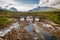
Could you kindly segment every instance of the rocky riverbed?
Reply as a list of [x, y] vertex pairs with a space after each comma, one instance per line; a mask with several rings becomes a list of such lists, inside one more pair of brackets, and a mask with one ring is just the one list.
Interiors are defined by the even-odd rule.
[[[8, 28], [6, 28], [3, 30], [0, 31], [0, 40], [60, 40], [60, 35], [59, 35], [60, 34], [60, 30], [59, 30], [60, 27], [59, 28], [54, 26], [54, 25], [56, 25], [56, 24], [53, 25], [53, 22], [50, 22], [48, 21], [47, 23], [46, 20], [45, 21], [35, 21], [35, 22], [32, 22], [32, 21], [20, 21], [20, 22], [13, 23], [11, 26], [8, 27]], [[49, 23], [48, 23], [49, 22]]]

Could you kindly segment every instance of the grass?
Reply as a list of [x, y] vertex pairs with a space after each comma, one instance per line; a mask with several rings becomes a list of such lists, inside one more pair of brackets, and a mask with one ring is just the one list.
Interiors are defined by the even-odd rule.
[[0, 28], [5, 27], [6, 27], [7, 23], [8, 23], [8, 18], [7, 20], [4, 16], [0, 16]]
[[60, 15], [59, 17], [60, 13], [49, 13], [51, 14], [47, 13], [45, 16], [45, 18], [54, 22], [58, 24], [60, 24]]
[[0, 10], [0, 27], [3, 26], [4, 26], [9, 22], [8, 17], [9, 19], [12, 18], [16, 18], [21, 16], [19, 15], [31, 15], [36, 16], [37, 15], [42, 16], [46, 19], [50, 20], [58, 24], [60, 24], [60, 12], [14, 12], [10, 11]]

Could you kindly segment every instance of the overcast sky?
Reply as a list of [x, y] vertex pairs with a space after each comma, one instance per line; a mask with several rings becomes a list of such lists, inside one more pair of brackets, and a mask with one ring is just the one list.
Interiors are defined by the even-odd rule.
[[[30, 10], [39, 6], [44, 7], [45, 6], [52, 7], [60, 9], [60, 0], [0, 0], [0, 5], [3, 9], [5, 6], [9, 6], [8, 9], [11, 7], [15, 7], [17, 10], [22, 11], [26, 11]], [[12, 5], [11, 6], [11, 4], [12, 4]]]

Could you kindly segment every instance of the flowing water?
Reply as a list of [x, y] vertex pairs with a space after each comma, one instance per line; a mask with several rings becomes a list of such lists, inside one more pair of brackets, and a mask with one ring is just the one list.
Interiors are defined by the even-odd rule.
[[[5, 29], [0, 31], [0, 37], [4, 37], [4, 36], [10, 32], [11, 32], [11, 31], [13, 28], [18, 29], [19, 27], [19, 23], [14, 23], [10, 26], [8, 27], [10, 28], [5, 28]], [[0, 40], [4, 40], [1, 38], [0, 38]]]
[[[46, 31], [42, 28], [38, 27], [36, 24], [31, 21], [30, 22], [29, 20], [28, 25], [26, 25], [24, 29], [31, 35], [32, 35], [32, 38], [29, 40], [39, 40], [43, 39], [41, 36], [42, 35], [44, 37], [44, 40], [56, 40], [50, 33]], [[12, 32], [11, 31], [14, 27], [17, 31], [18, 29], [20, 25], [17, 21], [17, 23], [13, 23], [10, 27], [9, 25], [9, 28], [5, 28], [5, 29], [0, 31], [0, 37], [3, 36], [1, 37], [5, 36], [8, 32]], [[39, 31], [40, 31], [40, 34], [36, 34], [33, 30], [33, 26], [34, 27], [37, 26]], [[20, 40], [19, 36], [19, 33], [17, 32], [17, 36]], [[48, 26], [45, 24], [43, 24], [43, 26]], [[4, 40], [2, 39], [0, 38], [0, 40]], [[35, 25], [34, 26], [34, 24], [35, 24]]]
[[[37, 29], [41, 32], [40, 33], [39, 36], [36, 34], [35, 32], [34, 34], [33, 27], [37, 26], [35, 25], [36, 26], [32, 25], [36, 23], [29, 22], [29, 26], [28, 24], [24, 29], [29, 33], [32, 35], [34, 40], [41, 40], [42, 38], [42, 37], [38, 37], [41, 36], [41, 34], [44, 38], [44, 40], [56, 40], [51, 34], [44, 30], [42, 29], [44, 28], [39, 28]], [[47, 26], [46, 24], [45, 26]]]
[[26, 25], [24, 29], [33, 36], [32, 40], [40, 40], [40, 39], [37, 35], [37, 34], [33, 32], [33, 24], [35, 24], [30, 21], [27, 26]]

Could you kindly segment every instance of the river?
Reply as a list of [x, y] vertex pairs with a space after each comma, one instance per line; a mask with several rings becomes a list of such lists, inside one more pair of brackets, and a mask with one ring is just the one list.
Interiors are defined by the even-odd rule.
[[[38, 27], [35, 23], [32, 23], [32, 21], [28, 22], [28, 25], [25, 26], [24, 30], [26, 30], [28, 33], [34, 37], [29, 40], [42, 40], [43, 39], [42, 36], [44, 37], [44, 40], [56, 40], [55, 37], [52, 36], [50, 33], [46, 31], [43, 28]], [[11, 26], [8, 27], [8, 28], [5, 28], [5, 29], [0, 31], [0, 37], [4, 37], [6, 34], [8, 34], [8, 32], [11, 32], [12, 29], [15, 28], [17, 31], [20, 26], [20, 23], [17, 22], [12, 24]], [[37, 26], [39, 31], [40, 31], [40, 34], [37, 34], [33, 31], [33, 27]], [[0, 38], [0, 40], [3, 40]], [[41, 35], [43, 35], [41, 36]], [[34, 24], [35, 24], [35, 25]]]
[[[43, 28], [38, 28], [38, 30], [40, 31], [40, 34], [37, 35], [33, 30], [33, 27], [37, 26], [37, 25], [32, 25], [36, 23], [29, 22], [29, 25], [26, 26], [25, 29], [29, 33], [33, 36], [33, 39], [35, 39], [35, 40], [41, 40], [42, 39], [42, 37], [38, 37], [42, 35], [44, 37], [44, 40], [56, 40], [55, 37], [54, 37], [49, 33], [47, 31], [43, 30]], [[40, 35], [38, 36], [38, 35]]]

